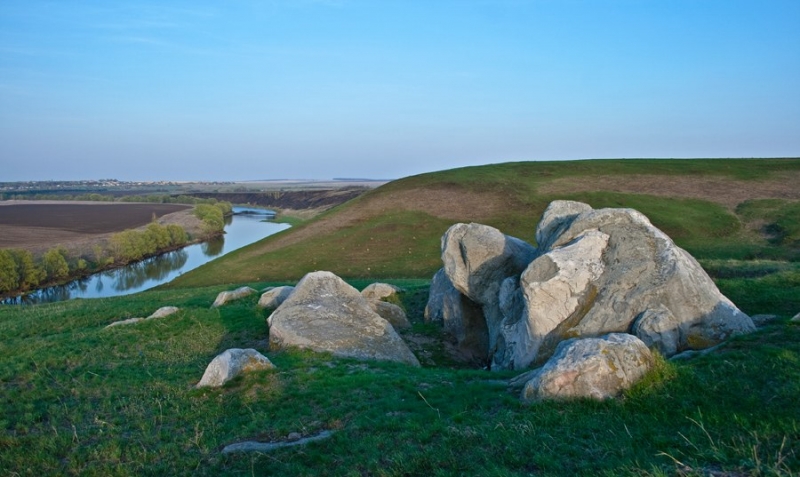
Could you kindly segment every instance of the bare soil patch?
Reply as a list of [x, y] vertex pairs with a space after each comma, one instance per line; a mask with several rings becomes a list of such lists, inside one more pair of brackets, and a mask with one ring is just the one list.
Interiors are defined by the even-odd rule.
[[156, 216], [160, 224], [175, 223], [183, 226], [191, 233], [199, 226], [198, 221], [191, 212], [191, 206], [178, 204], [114, 203], [88, 202], [23, 201], [0, 202], [0, 248], [10, 248], [27, 249], [37, 254], [59, 245], [74, 253], [84, 254], [94, 243], [105, 243], [112, 234], [128, 229], [134, 229], [146, 226]]
[[645, 194], [661, 196], [703, 199], [720, 204], [732, 210], [739, 204], [749, 199], [767, 199], [771, 198], [796, 200], [800, 198], [800, 172], [792, 171], [785, 174], [781, 177], [768, 180], [741, 181], [722, 177], [701, 177], [666, 175], [649, 175], [639, 174], [635, 175], [572, 177], [553, 180], [542, 185], [536, 191], [541, 194], [557, 194], [562, 193], [604, 191]]

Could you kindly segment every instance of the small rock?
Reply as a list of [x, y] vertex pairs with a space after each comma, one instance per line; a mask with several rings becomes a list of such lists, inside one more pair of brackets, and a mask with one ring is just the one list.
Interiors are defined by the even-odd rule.
[[402, 289], [394, 285], [383, 283], [374, 283], [369, 285], [361, 291], [363, 297], [369, 300], [380, 300], [391, 297], [400, 293]]
[[294, 442], [299, 441], [302, 437], [301, 433], [295, 432], [291, 432], [287, 437], [287, 441], [290, 442]]
[[114, 322], [110, 324], [105, 327], [106, 329], [109, 328], [121, 325], [124, 325], [136, 323], [144, 320], [144, 318], [132, 318], [128, 319]]
[[294, 287], [290, 286], [284, 286], [280, 287], [276, 287], [265, 291], [260, 298], [257, 306], [260, 308], [276, 308], [282, 304], [291, 294], [294, 290]]
[[162, 318], [173, 314], [179, 311], [179, 307], [169, 306], [165, 306], [167, 307], [162, 307], [157, 310], [152, 314], [145, 319], [153, 319]]
[[793, 322], [800, 322], [800, 313], [798, 313], [789, 321]]
[[264, 369], [273, 369], [275, 366], [265, 357], [253, 349], [229, 349], [220, 354], [213, 359], [206, 369], [201, 381], [197, 384], [196, 388], [207, 387], [218, 387], [233, 379], [241, 373]]
[[370, 305], [371, 309], [391, 324], [396, 329], [403, 329], [411, 327], [411, 325], [403, 309], [397, 305], [391, 303], [380, 301], [370, 301]]
[[211, 307], [213, 308], [221, 306], [227, 303], [244, 297], [256, 292], [256, 290], [250, 287], [245, 286], [232, 291], [227, 291], [219, 293], [216, 299]]

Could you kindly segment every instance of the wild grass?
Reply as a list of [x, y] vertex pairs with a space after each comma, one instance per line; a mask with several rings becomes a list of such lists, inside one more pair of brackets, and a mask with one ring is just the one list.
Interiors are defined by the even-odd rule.
[[[782, 320], [754, 334], [736, 338], [715, 353], [686, 362], [661, 361], [654, 371], [617, 401], [548, 402], [525, 406], [503, 383], [513, 372], [491, 373], [451, 362], [435, 338], [425, 345], [425, 368], [413, 368], [400, 364], [356, 361], [303, 351], [270, 352], [265, 310], [258, 310], [255, 295], [214, 310], [208, 307], [222, 287], [147, 292], [127, 297], [73, 301], [57, 304], [0, 308], [0, 386], [0, 466], [7, 475], [704, 475], [723, 471], [735, 475], [792, 475], [800, 470], [800, 334], [800, 327]], [[278, 368], [238, 378], [219, 389], [193, 389], [211, 358], [229, 347], [254, 347], [269, 357]], [[309, 437], [323, 430], [336, 431], [330, 440], [266, 453], [221, 455], [222, 446], [243, 440], [284, 441], [292, 431]], [[421, 323], [428, 282], [424, 280], [389, 281], [407, 289], [401, 300], [415, 326], [408, 333], [441, 339], [439, 328]], [[105, 330], [106, 324], [121, 318], [146, 315], [164, 305], [178, 305], [182, 311], [171, 317]], [[761, 292], [747, 287], [734, 291], [734, 300], [746, 300]], [[371, 279], [352, 283], [362, 289]]]

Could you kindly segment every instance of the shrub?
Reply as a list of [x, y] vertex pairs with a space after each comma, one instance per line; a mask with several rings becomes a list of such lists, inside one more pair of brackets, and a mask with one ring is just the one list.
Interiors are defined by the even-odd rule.
[[53, 280], [59, 280], [68, 277], [69, 273], [69, 267], [65, 255], [65, 251], [59, 247], [57, 247], [46, 251], [42, 258], [42, 264], [47, 278]]
[[11, 253], [6, 250], [0, 250], [0, 293], [15, 290], [17, 289], [19, 281], [14, 259]]

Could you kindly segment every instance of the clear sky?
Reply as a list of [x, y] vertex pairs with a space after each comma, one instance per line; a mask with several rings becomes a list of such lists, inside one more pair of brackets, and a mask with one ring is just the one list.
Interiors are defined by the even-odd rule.
[[188, 0], [84, 1], [1, 0], [0, 5], [0, 181], [101, 178], [129, 180], [236, 180], [351, 177], [390, 178], [468, 165], [510, 161], [632, 157], [771, 157], [800, 155], [800, 0]]

